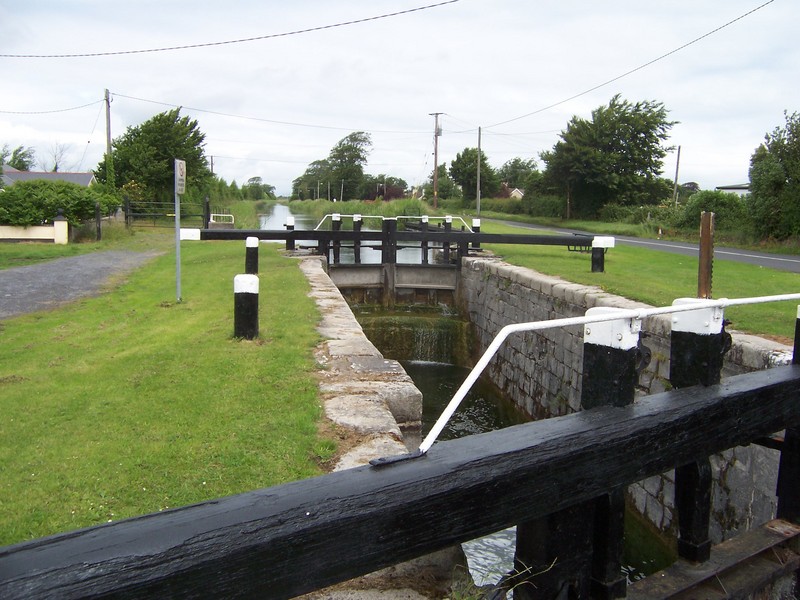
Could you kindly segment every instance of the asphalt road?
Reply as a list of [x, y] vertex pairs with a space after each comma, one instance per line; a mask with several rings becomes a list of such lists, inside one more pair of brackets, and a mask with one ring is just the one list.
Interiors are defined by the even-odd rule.
[[[714, 260], [730, 260], [789, 272], [800, 273], [800, 255], [781, 255], [727, 247], [714, 246]], [[617, 244], [625, 244], [678, 254], [697, 257], [699, 253], [698, 244], [622, 236], [614, 236]], [[564, 234], [588, 234], [584, 231], [555, 228], [505, 221], [496, 221], [504, 224], [524, 228], [552, 231]]]

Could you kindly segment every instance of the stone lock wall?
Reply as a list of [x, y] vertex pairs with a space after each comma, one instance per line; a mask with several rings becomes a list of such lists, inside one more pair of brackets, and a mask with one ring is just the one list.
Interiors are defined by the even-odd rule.
[[[484, 352], [501, 328], [509, 324], [583, 316], [588, 308], [600, 306], [634, 309], [649, 306], [604, 292], [596, 287], [577, 284], [504, 263], [497, 258], [464, 258], [456, 302], [474, 326], [478, 355]], [[522, 409], [536, 419], [562, 415], [580, 410], [583, 345], [583, 327], [577, 327], [513, 334], [509, 337], [487, 369], [487, 376]], [[774, 492], [779, 452], [752, 445], [745, 448], [735, 448], [710, 458], [715, 473], [713, 493], [712, 542], [717, 543], [773, 517], [776, 505]], [[732, 332], [733, 346], [724, 359], [722, 378], [791, 362], [791, 348], [753, 336]], [[668, 389], [671, 319], [666, 315], [644, 319], [640, 340], [653, 351], [651, 363], [640, 375], [638, 392], [643, 395]], [[669, 472], [629, 487], [629, 499], [641, 514], [663, 531], [674, 530], [674, 472]]]

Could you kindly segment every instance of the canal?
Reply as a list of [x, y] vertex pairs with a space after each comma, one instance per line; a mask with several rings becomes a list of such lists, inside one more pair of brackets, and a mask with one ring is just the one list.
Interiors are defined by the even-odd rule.
[[[366, 335], [385, 357], [399, 361], [423, 395], [422, 437], [427, 433], [467, 376], [474, 357], [471, 350], [475, 346], [469, 323], [448, 307], [410, 306], [390, 312], [380, 307], [364, 306], [350, 306]], [[494, 430], [525, 422], [530, 420], [487, 379], [481, 378], [467, 395], [438, 439], [446, 440]], [[516, 530], [512, 528], [462, 544], [476, 586], [495, 584], [513, 568]], [[630, 510], [626, 517], [625, 573], [630, 581], [635, 581], [672, 562], [674, 554]], [[287, 205], [276, 204], [270, 214], [261, 218], [262, 229], [283, 229], [288, 216], [294, 216], [296, 229], [313, 229], [317, 223], [309, 217], [292, 214]], [[362, 257], [363, 262], [380, 262], [380, 250]], [[420, 253], [418, 249], [408, 255], [408, 263], [420, 262]], [[341, 259], [344, 264], [353, 261], [343, 248]]]

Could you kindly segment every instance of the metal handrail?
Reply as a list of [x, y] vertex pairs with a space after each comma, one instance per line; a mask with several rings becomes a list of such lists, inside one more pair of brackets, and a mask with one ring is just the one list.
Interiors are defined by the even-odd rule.
[[[466, 395], [488, 365], [506, 339], [513, 333], [535, 331], [555, 328], [621, 320], [640, 321], [644, 318], [659, 315], [733, 306], [792, 300], [800, 300], [800, 293], [733, 299], [706, 300], [698, 299], [690, 304], [682, 304], [642, 309], [621, 309], [610, 313], [579, 317], [566, 318], [506, 325], [498, 333], [443, 411], [419, 447], [418, 454], [425, 454], [436, 440]], [[798, 318], [800, 318], [800, 307], [798, 307]]]
[[345, 218], [354, 219], [358, 216], [358, 220], [374, 219], [378, 219], [382, 221], [391, 218], [399, 220], [418, 220], [424, 218], [431, 220], [435, 220], [446, 221], [447, 219], [460, 221], [463, 225], [470, 233], [474, 233], [473, 229], [466, 223], [462, 217], [458, 216], [454, 217], [450, 215], [443, 216], [413, 215], [402, 215], [395, 217], [386, 217], [378, 215], [344, 214], [336, 213], [330, 213], [323, 216], [319, 222], [314, 228], [315, 232], [329, 219], [333, 220], [334, 216], [340, 219]]

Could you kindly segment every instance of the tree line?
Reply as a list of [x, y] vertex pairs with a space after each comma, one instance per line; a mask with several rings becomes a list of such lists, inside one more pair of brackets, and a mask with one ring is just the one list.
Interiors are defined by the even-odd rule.
[[[506, 197], [516, 188], [525, 191], [520, 207], [526, 212], [554, 217], [615, 220], [634, 218], [644, 210], [649, 214], [672, 207], [674, 183], [661, 175], [671, 128], [675, 125], [662, 102], [652, 101], [628, 102], [616, 94], [608, 103], [593, 110], [589, 118], [573, 116], [551, 149], [540, 152], [541, 171], [535, 159], [513, 158], [495, 170], [481, 149], [465, 148], [448, 164], [438, 165], [438, 198], [459, 202], [464, 209], [474, 205], [477, 193], [477, 167], [480, 154], [481, 198]], [[188, 165], [186, 201], [198, 201], [207, 196], [217, 202], [274, 197], [275, 188], [254, 176], [243, 185], [229, 184], [211, 172], [205, 150], [205, 137], [197, 121], [181, 115], [179, 108], [156, 115], [140, 125], [130, 127], [112, 142], [112, 152], [93, 171], [106, 193], [136, 201], [151, 199], [168, 201], [172, 196], [174, 157], [182, 157]], [[783, 239], [800, 234], [800, 116], [786, 112], [784, 125], [775, 128], [753, 152], [749, 174], [752, 192], [744, 199], [723, 198], [711, 192], [699, 193], [696, 183], [676, 187], [683, 208], [709, 206], [726, 213], [729, 223], [746, 223], [758, 237]], [[369, 133], [357, 130], [337, 142], [326, 157], [314, 161], [293, 181], [292, 199], [391, 200], [409, 194], [409, 186], [402, 178], [383, 173], [374, 175], [365, 172], [372, 143]], [[0, 162], [28, 171], [36, 160], [32, 148], [2, 146]], [[417, 195], [432, 198], [433, 173]], [[675, 223], [682, 215], [671, 215]]]

